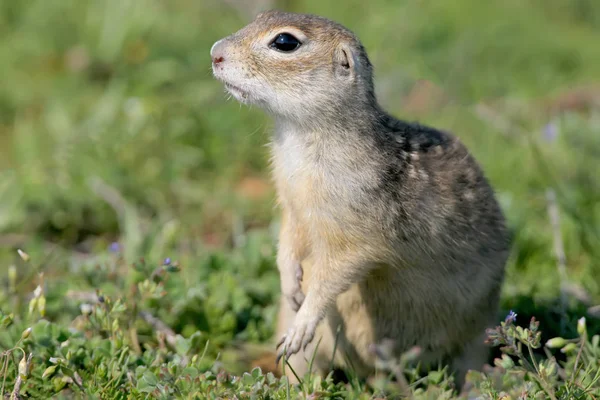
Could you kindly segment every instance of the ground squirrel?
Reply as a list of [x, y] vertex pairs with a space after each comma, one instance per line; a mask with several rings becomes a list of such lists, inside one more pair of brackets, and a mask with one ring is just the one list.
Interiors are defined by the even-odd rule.
[[420, 360], [425, 363], [448, 360], [460, 386], [468, 369], [480, 369], [489, 354], [484, 344], [485, 328], [494, 323], [510, 244], [504, 218], [492, 189], [479, 166], [461, 142], [450, 133], [396, 119], [381, 108], [375, 96], [372, 66], [359, 39], [350, 30], [324, 17], [267, 10], [241, 30], [215, 43], [211, 50], [213, 74], [240, 103], [258, 105], [274, 118], [275, 130], [271, 144], [273, 173], [282, 216], [277, 259], [282, 291], [278, 328], [278, 358], [285, 352], [288, 361], [301, 377], [308, 369], [307, 361], [315, 354], [313, 372], [328, 373], [335, 345], [334, 365], [345, 366], [349, 359], [354, 372], [362, 377], [374, 371], [375, 358], [369, 348], [384, 339], [393, 340], [396, 355], [418, 344], [423, 350]]

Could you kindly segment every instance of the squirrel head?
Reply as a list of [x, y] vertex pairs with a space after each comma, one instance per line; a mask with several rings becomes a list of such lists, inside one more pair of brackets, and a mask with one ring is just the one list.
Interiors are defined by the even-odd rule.
[[365, 50], [357, 37], [345, 27], [323, 17], [272, 10], [258, 14], [252, 22], [237, 32], [218, 41], [211, 47], [212, 68], [214, 76], [225, 84], [226, 90], [242, 103], [256, 105], [279, 117], [294, 120], [317, 119], [321, 116], [345, 114], [375, 102], [372, 67]]

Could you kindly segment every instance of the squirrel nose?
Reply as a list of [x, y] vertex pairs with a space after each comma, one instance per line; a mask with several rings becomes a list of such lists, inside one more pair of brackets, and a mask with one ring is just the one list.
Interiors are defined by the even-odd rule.
[[215, 42], [212, 47], [210, 51], [211, 59], [212, 59], [212, 63], [216, 65], [223, 62], [224, 61], [223, 52], [223, 40], [218, 40], [220, 41]]

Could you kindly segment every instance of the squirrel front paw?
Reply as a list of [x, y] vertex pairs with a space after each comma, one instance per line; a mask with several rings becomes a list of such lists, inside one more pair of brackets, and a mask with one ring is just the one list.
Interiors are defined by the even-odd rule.
[[282, 276], [282, 292], [288, 301], [293, 311], [298, 311], [304, 300], [305, 296], [302, 291], [301, 284], [303, 277], [303, 269], [299, 262], [295, 262], [292, 270], [290, 276]]
[[280, 360], [284, 355], [286, 360], [292, 355], [298, 353], [300, 349], [305, 350], [307, 346], [311, 343], [315, 335], [317, 326], [320, 318], [307, 316], [302, 313], [297, 314], [293, 325], [277, 344], [277, 353], [276, 364], [278, 364]]

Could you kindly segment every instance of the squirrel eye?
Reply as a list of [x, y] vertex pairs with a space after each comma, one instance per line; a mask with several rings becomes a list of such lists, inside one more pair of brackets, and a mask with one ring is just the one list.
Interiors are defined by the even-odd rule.
[[287, 33], [282, 33], [277, 36], [269, 46], [283, 52], [291, 52], [299, 48], [301, 44], [299, 40], [292, 35]]

